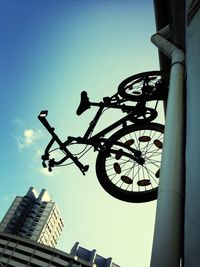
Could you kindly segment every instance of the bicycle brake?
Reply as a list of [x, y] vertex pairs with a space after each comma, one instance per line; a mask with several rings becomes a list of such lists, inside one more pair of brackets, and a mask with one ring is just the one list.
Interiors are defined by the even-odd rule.
[[55, 161], [53, 157], [52, 159], [49, 160], [48, 169], [49, 173], [50, 172], [52, 171], [52, 167], [56, 166], [55, 165]]
[[42, 162], [42, 166], [45, 168], [47, 168], [46, 162], [45, 161], [49, 160], [49, 154], [47, 155], [45, 154], [41, 156]]

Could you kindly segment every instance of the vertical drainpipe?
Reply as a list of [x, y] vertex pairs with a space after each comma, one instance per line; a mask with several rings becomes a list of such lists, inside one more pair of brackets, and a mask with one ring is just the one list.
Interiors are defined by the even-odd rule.
[[162, 157], [160, 176], [160, 180], [158, 196], [154, 234], [153, 245], [151, 259], [151, 267], [180, 267], [180, 259], [182, 250], [182, 246], [183, 210], [183, 194], [184, 172], [184, 163], [185, 159], [184, 152], [184, 94], [184, 52], [166, 39], [166, 33], [169, 33], [168, 27], [151, 36], [152, 43], [156, 45], [158, 49], [171, 59], [171, 64], [170, 81], [168, 98], [166, 116], [165, 132], [164, 137]]

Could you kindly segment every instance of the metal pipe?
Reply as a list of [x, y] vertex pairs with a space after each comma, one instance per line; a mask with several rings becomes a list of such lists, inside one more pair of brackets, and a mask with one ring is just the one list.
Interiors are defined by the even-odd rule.
[[180, 267], [182, 233], [183, 221], [182, 223], [183, 209], [183, 188], [184, 166], [184, 94], [183, 90], [184, 86], [184, 52], [166, 39], [166, 34], [170, 34], [166, 27], [164, 29], [152, 36], [151, 40], [158, 48], [162, 52], [171, 59], [171, 66], [169, 92], [168, 97], [166, 119], [161, 166], [159, 187], [154, 234], [153, 245], [151, 259], [151, 267]]

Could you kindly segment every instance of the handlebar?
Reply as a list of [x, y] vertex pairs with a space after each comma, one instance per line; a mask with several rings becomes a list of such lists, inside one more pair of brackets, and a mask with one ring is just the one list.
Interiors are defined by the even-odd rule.
[[[51, 127], [49, 123], [46, 118], [48, 114], [48, 111], [46, 110], [42, 110], [44, 111], [41, 111], [38, 117], [38, 118], [40, 121], [48, 131], [51, 134], [52, 138], [46, 148], [44, 152], [44, 155], [41, 157], [43, 161], [43, 167], [47, 167], [45, 161], [49, 161], [48, 162], [49, 171], [52, 171], [52, 167], [59, 165], [69, 158], [74, 162], [83, 174], [84, 176], [85, 174], [85, 173], [89, 168], [88, 164], [84, 166], [78, 159], [78, 158], [73, 155], [66, 147], [66, 142], [63, 143], [55, 133], [55, 131], [54, 133], [55, 128]], [[49, 158], [49, 151], [52, 146], [54, 143], [55, 142], [59, 145], [60, 149], [65, 155], [61, 160], [57, 161], [56, 162], [54, 158], [52, 159]]]

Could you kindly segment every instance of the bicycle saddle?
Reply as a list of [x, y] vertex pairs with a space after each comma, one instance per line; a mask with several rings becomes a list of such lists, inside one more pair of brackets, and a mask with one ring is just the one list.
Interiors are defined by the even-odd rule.
[[87, 92], [86, 91], [82, 91], [81, 94], [81, 99], [80, 103], [76, 112], [77, 115], [80, 115], [85, 111], [90, 108], [90, 104], [89, 99], [87, 95]]

